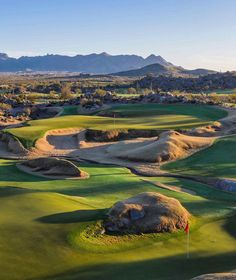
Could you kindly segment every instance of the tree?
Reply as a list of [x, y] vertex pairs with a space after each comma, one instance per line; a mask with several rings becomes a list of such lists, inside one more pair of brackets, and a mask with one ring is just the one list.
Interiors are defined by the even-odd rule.
[[72, 94], [70, 86], [67, 84], [65, 84], [62, 86], [60, 98], [64, 100], [66, 100], [72, 98]]
[[136, 89], [131, 87], [130, 89], [129, 87], [127, 93], [130, 94], [136, 94], [137, 93]]
[[101, 96], [101, 97], [106, 95], [106, 91], [102, 89], [97, 89], [95, 92], [96, 95]]

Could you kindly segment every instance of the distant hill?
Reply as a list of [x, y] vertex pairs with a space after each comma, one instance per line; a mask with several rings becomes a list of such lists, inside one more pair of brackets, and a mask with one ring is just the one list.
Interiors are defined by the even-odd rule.
[[80, 55], [73, 56], [57, 55], [50, 55], [30, 57], [26, 56], [21, 57], [17, 59], [9, 57], [6, 53], [0, 53], [0, 72], [8, 72], [31, 71], [59, 71], [80, 72], [92, 74], [105, 74], [118, 72], [131, 70], [144, 67], [148, 65], [157, 63], [164, 66], [168, 67], [173, 65], [160, 56], [151, 55], [146, 58], [140, 56], [134, 55], [110, 55], [104, 52], [100, 54]]
[[212, 74], [216, 73], [215, 71], [204, 69], [187, 70], [181, 67], [172, 65], [165, 65], [157, 63], [156, 63], [138, 69], [126, 71], [118, 72], [119, 73], [114, 73], [111, 75], [118, 76], [136, 77], [145, 76], [149, 74], [150, 74], [154, 76], [164, 75], [173, 76], [198, 76]]
[[227, 72], [223, 73], [219, 73], [204, 75], [188, 77], [184, 76], [182, 77], [178, 76], [156, 76], [148, 75], [140, 79], [138, 83], [141, 88], [148, 88], [152, 87], [154, 89], [158, 89], [162, 91], [172, 91], [176, 90], [190, 92], [211, 92], [220, 90], [221, 91], [232, 89], [236, 89], [236, 72]]

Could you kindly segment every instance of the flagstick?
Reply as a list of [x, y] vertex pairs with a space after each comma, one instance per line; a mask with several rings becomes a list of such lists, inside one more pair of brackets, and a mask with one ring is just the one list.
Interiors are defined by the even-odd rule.
[[187, 235], [187, 243], [186, 248], [187, 246], [187, 259], [189, 259], [189, 250], [190, 236], [190, 230], [188, 230]]

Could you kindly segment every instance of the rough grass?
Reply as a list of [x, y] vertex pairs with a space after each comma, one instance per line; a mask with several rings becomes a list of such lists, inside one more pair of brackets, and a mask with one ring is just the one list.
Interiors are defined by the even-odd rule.
[[[187, 180], [180, 180], [172, 178], [152, 178], [152, 180], [168, 184], [183, 186], [197, 192], [197, 196], [179, 193], [159, 188], [130, 173], [127, 169], [109, 166], [83, 164], [80, 168], [91, 175], [90, 179], [82, 181], [49, 180], [23, 173], [17, 169], [12, 161], [0, 160], [0, 249], [0, 278], [13, 280], [32, 279], [67, 279], [98, 280], [115, 279], [134, 280], [153, 279], [167, 280], [172, 279], [188, 279], [199, 274], [215, 271], [229, 270], [235, 268], [236, 248], [235, 231], [236, 221], [228, 215], [233, 213], [233, 209], [236, 205], [236, 196], [230, 195]], [[157, 191], [163, 194], [177, 198], [195, 216], [196, 226], [192, 227], [190, 244], [191, 256], [188, 261], [185, 254], [186, 237], [183, 232], [171, 235], [161, 235], [155, 234], [144, 236], [100, 236], [96, 231], [98, 221], [102, 219], [107, 209], [118, 200], [124, 199], [144, 191]], [[89, 239], [88, 233], [93, 235]]]
[[20, 128], [9, 129], [8, 131], [19, 138], [27, 148], [28, 147], [32, 146], [37, 139], [43, 136], [45, 132], [51, 129], [66, 128], [76, 127], [79, 128], [86, 128], [103, 130], [118, 129], [175, 129], [190, 128], [208, 124], [212, 121], [219, 119], [227, 115], [225, 111], [212, 107], [186, 104], [188, 105], [170, 105], [148, 104], [144, 104], [142, 105], [125, 105], [115, 106], [111, 110], [125, 116], [116, 119], [108, 117], [94, 116], [88, 116], [76, 115], [64, 116], [48, 119], [32, 121], [28, 121], [28, 126]]
[[231, 136], [229, 137], [225, 137], [218, 140], [210, 147], [195, 154], [185, 159], [164, 165], [163, 168], [164, 169], [174, 173], [178, 173], [190, 175], [198, 175], [212, 177], [217, 177], [236, 178], [236, 136]]

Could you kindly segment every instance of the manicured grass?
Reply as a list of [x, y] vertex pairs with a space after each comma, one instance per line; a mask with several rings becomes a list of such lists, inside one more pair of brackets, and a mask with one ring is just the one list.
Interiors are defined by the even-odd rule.
[[[47, 280], [51, 279], [64, 280], [105, 280], [109, 279], [120, 280], [155, 280], [186, 280], [203, 273], [225, 271], [235, 269], [236, 250], [235, 217], [236, 195], [219, 191], [202, 184], [183, 179], [169, 178], [142, 178], [130, 173], [126, 168], [92, 164], [80, 164], [81, 169], [90, 174], [90, 178], [86, 180], [51, 180], [30, 175], [18, 170], [14, 161], [0, 159], [0, 279], [23, 280], [30, 279]], [[186, 234], [182, 231], [171, 234], [128, 235], [124, 236], [100, 235], [97, 230], [108, 209], [116, 202], [145, 191], [155, 191], [179, 199], [192, 215], [190, 241], [190, 259], [186, 260]], [[108, 110], [117, 112], [121, 117], [115, 119], [115, 128], [159, 129], [186, 128], [205, 124], [225, 116], [225, 112], [213, 107], [190, 105], [148, 105], [132, 105], [116, 106]], [[181, 172], [184, 167], [189, 174], [217, 174], [228, 177], [236, 175], [235, 152], [236, 137], [228, 137], [217, 141], [211, 148], [196, 154], [188, 159], [163, 167]], [[60, 117], [44, 120], [32, 121], [25, 127], [9, 130], [9, 132], [17, 136], [29, 146], [47, 131], [51, 129], [74, 127], [104, 129], [114, 129], [114, 119], [110, 117], [66, 115]], [[179, 193], [157, 187], [152, 182], [159, 182], [189, 189], [195, 192], [195, 196], [185, 193]], [[66, 114], [72, 114], [76, 108], [66, 108]], [[187, 160], [191, 161], [183, 164]]]
[[[87, 180], [50, 180], [26, 174], [18, 170], [11, 160], [0, 160], [0, 249], [0, 278], [13, 280], [32, 279], [56, 279], [61, 280], [72, 279], [93, 280], [119, 279], [129, 280], [158, 279], [162, 280], [179, 279], [185, 280], [202, 273], [235, 269], [236, 247], [235, 231], [236, 219], [230, 217], [236, 205], [236, 196], [212, 189], [203, 184], [172, 178], [149, 178], [153, 180], [172, 185], [181, 186], [195, 191], [197, 195], [184, 194], [162, 189], [130, 173], [127, 169], [109, 166], [85, 164], [81, 165], [82, 169], [92, 176]], [[179, 199], [183, 204], [195, 217], [196, 226], [192, 225], [190, 244], [190, 260], [185, 259], [186, 237], [183, 231], [177, 234], [167, 235], [152, 234], [148, 235], [115, 237], [109, 236], [97, 236], [93, 230], [99, 220], [103, 218], [108, 208], [117, 201], [145, 191], [156, 191]], [[90, 230], [92, 235], [88, 238]]]
[[164, 165], [163, 168], [164, 169], [174, 173], [178, 173], [190, 175], [198, 175], [212, 177], [217, 177], [236, 178], [236, 136], [232, 136], [219, 139], [213, 145], [207, 149], [201, 151], [185, 159]]
[[211, 106], [196, 105], [190, 104], [128, 104], [126, 105], [116, 105], [109, 109], [104, 110], [110, 112], [116, 112], [123, 116], [134, 117], [146, 116], [167, 115], [178, 115], [193, 116], [200, 119], [207, 120], [216, 120], [224, 117], [228, 114], [225, 111]]
[[66, 106], [64, 107], [62, 113], [61, 111], [60, 116], [75, 115], [79, 114], [78, 113], [78, 106], [74, 105], [74, 106], [72, 105], [70, 106]]
[[[116, 118], [114, 124], [114, 118], [97, 116], [85, 116], [79, 115], [63, 116], [55, 118], [32, 121], [28, 122], [28, 126], [20, 128], [9, 129], [8, 131], [20, 139], [28, 147], [33, 145], [34, 141], [43, 136], [45, 132], [51, 129], [75, 127], [99, 129], [103, 130], [116, 129], [175, 129], [190, 128], [207, 124], [212, 121], [219, 119], [227, 115], [225, 111], [213, 107], [193, 105], [171, 105], [149, 104], [145, 104], [141, 105], [126, 105], [114, 106], [111, 110], [125, 116], [125, 117]], [[74, 111], [75, 107], [68, 109]]]

